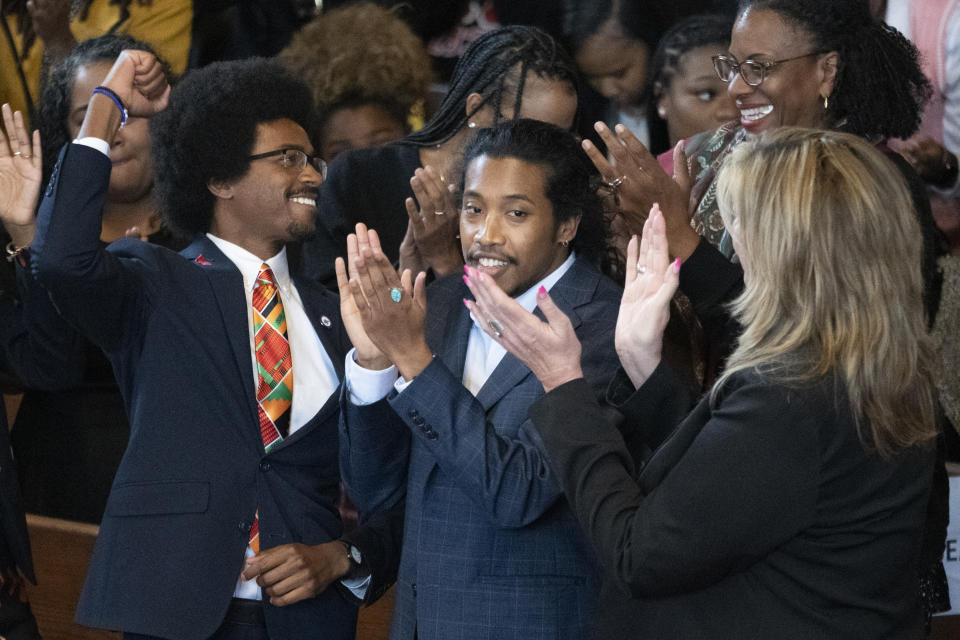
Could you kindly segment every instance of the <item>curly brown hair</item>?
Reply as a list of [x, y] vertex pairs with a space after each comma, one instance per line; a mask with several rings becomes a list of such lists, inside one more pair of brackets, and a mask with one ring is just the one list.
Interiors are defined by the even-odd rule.
[[277, 55], [277, 60], [310, 86], [318, 111], [322, 114], [333, 110], [342, 102], [368, 101], [384, 104], [403, 121], [416, 102], [425, 98], [432, 77], [431, 62], [422, 42], [395, 12], [367, 2], [362, 2], [330, 10], [315, 18], [296, 34], [286, 48]]

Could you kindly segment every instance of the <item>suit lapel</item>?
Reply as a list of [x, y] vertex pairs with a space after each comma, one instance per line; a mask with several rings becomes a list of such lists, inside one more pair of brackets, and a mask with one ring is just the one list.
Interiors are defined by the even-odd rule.
[[[251, 312], [247, 306], [243, 290], [243, 280], [239, 271], [231, 261], [218, 249], [214, 243], [204, 236], [182, 251], [181, 255], [193, 261], [209, 279], [210, 285], [219, 308], [227, 339], [233, 353], [237, 377], [242, 386], [242, 397], [250, 416], [251, 424], [259, 425], [256, 400], [254, 392], [255, 386], [247, 315]], [[244, 437], [263, 451], [263, 443], [259, 431], [238, 426]]]
[[433, 310], [444, 309], [439, 313], [446, 313], [448, 321], [444, 322], [440, 343], [430, 345], [435, 351], [449, 370], [462, 380], [467, 346], [472, 324], [469, 312], [463, 304], [454, 304], [453, 300], [465, 297], [473, 299], [466, 286], [461, 282], [454, 292], [459, 298], [453, 296], [444, 304], [434, 305]]

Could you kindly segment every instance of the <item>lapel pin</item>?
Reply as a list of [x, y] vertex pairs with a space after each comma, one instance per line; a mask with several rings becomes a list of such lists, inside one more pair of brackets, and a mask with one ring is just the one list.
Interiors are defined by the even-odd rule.
[[332, 323], [330, 319], [326, 316], [325, 315], [321, 317], [321, 323], [324, 327], [328, 328], [331, 327]]
[[198, 264], [202, 266], [209, 266], [212, 264], [201, 254], [199, 254], [195, 259], [196, 264]]

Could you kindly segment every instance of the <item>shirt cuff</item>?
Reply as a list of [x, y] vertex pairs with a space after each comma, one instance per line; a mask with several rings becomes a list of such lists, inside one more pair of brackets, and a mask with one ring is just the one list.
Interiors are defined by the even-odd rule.
[[371, 582], [372, 576], [368, 575], [362, 578], [347, 579], [341, 580], [341, 584], [351, 592], [359, 600], [363, 601], [365, 598]]
[[94, 137], [85, 137], [81, 138], [78, 138], [73, 141], [76, 144], [87, 146], [104, 154], [105, 156], [110, 157], [110, 144], [106, 141], [102, 139]]
[[357, 406], [363, 406], [375, 403], [386, 397], [398, 377], [396, 366], [392, 365], [386, 369], [377, 371], [361, 367], [356, 361], [356, 349], [352, 348], [346, 357], [345, 372], [345, 380], [351, 403]]

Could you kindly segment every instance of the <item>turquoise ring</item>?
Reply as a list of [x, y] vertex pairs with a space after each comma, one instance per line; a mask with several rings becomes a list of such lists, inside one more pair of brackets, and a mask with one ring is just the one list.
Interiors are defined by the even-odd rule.
[[390, 296], [393, 302], [398, 303], [402, 300], [402, 289], [394, 287], [390, 291]]

